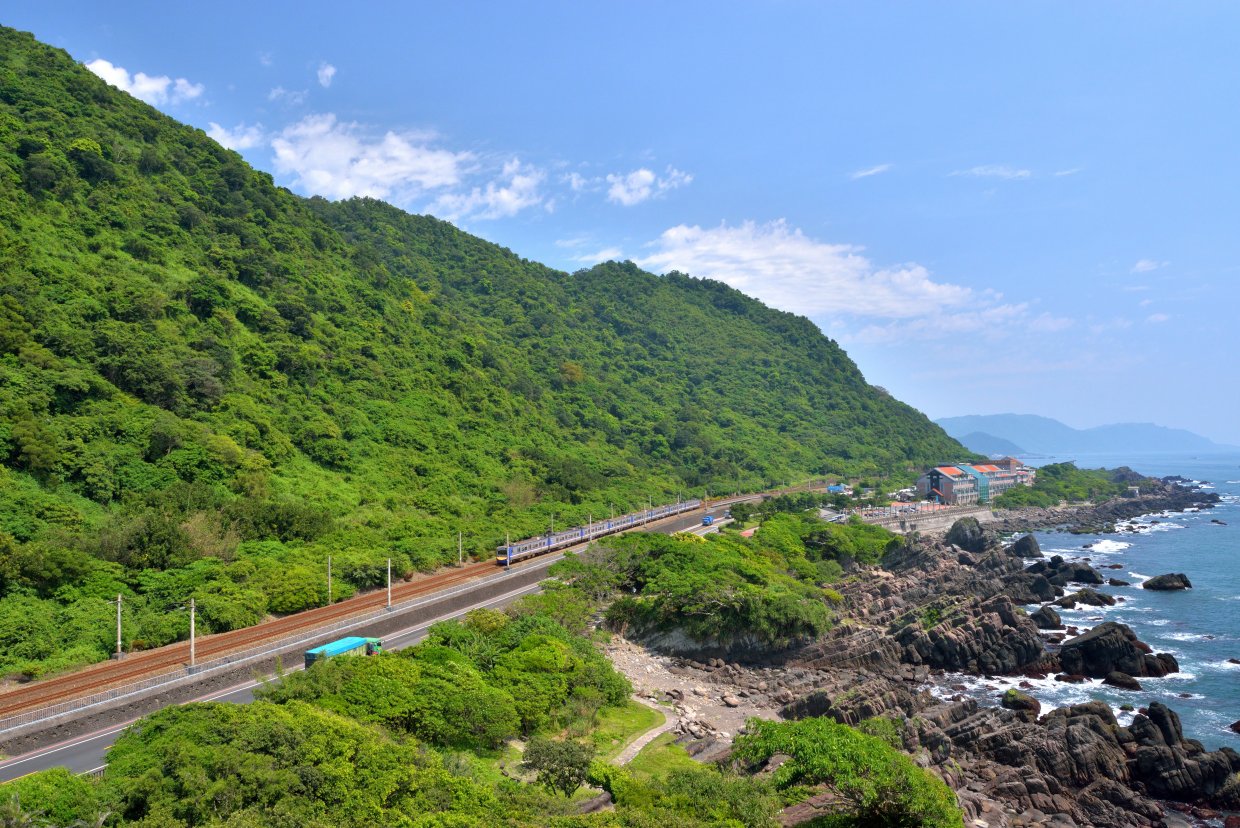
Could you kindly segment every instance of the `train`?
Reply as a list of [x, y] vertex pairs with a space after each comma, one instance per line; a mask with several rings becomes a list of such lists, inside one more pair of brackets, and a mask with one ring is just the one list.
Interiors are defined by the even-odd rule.
[[518, 561], [577, 545], [601, 537], [619, 532], [660, 519], [695, 510], [702, 506], [702, 501], [694, 499], [652, 508], [605, 520], [595, 521], [559, 532], [502, 545], [497, 548], [496, 563], [500, 566], [506, 566]]

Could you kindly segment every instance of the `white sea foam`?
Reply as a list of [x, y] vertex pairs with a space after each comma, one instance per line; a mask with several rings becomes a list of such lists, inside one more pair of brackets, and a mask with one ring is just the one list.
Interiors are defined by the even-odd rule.
[[1146, 623], [1151, 626], [1165, 626], [1171, 623], [1171, 619], [1167, 619], [1158, 619], [1147, 622]]
[[1132, 571], [1130, 571], [1127, 573], [1129, 577], [1140, 579], [1138, 584], [1143, 583], [1151, 577], [1143, 574]]
[[1178, 641], [1183, 642], [1212, 640], [1213, 636], [1203, 634], [1183, 632], [1175, 632], [1171, 633], [1161, 633], [1157, 636], [1161, 639]]
[[1102, 554], [1112, 554], [1131, 547], [1132, 543], [1104, 539], [1094, 543], [1090, 550], [1091, 553]]
[[1235, 671], [1240, 670], [1240, 664], [1235, 663], [1224, 660], [1221, 661], [1207, 662], [1205, 666], [1212, 669], [1228, 671]]

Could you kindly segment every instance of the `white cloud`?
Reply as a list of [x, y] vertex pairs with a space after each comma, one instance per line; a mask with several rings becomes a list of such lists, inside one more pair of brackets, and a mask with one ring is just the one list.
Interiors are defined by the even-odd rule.
[[129, 71], [104, 59], [95, 59], [84, 64], [88, 69], [108, 83], [152, 105], [175, 104], [199, 98], [205, 90], [205, 85], [192, 83], [184, 78], [172, 78], [168, 76], [151, 76], [141, 72], [131, 75]]
[[1131, 269], [1130, 273], [1144, 273], [1151, 272], [1166, 266], [1170, 262], [1163, 261], [1159, 261], [1148, 259], [1140, 259], [1135, 263]]
[[330, 87], [337, 70], [334, 66], [326, 62], [321, 62], [317, 70], [317, 78], [320, 85], [325, 88]]
[[241, 124], [230, 130], [214, 122], [209, 122], [207, 135], [226, 148], [234, 150], [242, 150], [251, 148], [262, 144], [266, 137], [265, 132], [261, 124], [256, 124], [252, 126]]
[[1171, 318], [1169, 315], [1162, 313], [1154, 313], [1147, 317], [1147, 322], [1154, 323], [1162, 323], [1167, 321]]
[[855, 316], [894, 320], [907, 320], [958, 312], [965, 309], [997, 311], [995, 294], [935, 281], [924, 267], [912, 263], [892, 268], [875, 267], [856, 246], [818, 242], [780, 220], [765, 224], [746, 222], [736, 227], [725, 224], [712, 228], [681, 225], [666, 230], [653, 245], [655, 252], [637, 262], [642, 266], [663, 272], [678, 270], [724, 282], [775, 307], [814, 317]]
[[607, 197], [609, 201], [626, 206], [634, 206], [673, 189], [692, 183], [692, 175], [668, 166], [664, 175], [660, 176], [645, 167], [626, 174], [610, 174], [606, 176], [606, 181], [609, 185]]
[[964, 176], [990, 178], [997, 178], [1005, 180], [1015, 180], [1031, 178], [1032, 174], [1031, 170], [1010, 167], [1005, 165], [982, 165], [963, 170], [952, 171], [951, 176]]
[[380, 136], [368, 134], [359, 124], [339, 122], [333, 113], [310, 115], [287, 127], [271, 141], [276, 171], [293, 176], [295, 185], [310, 193], [334, 199], [356, 196], [368, 196], [405, 204], [427, 192], [457, 185], [462, 178], [464, 166], [472, 160], [472, 154], [435, 148], [429, 145], [434, 136], [428, 133], [388, 131]]
[[265, 67], [269, 67], [273, 65], [274, 60], [271, 52], [260, 52], [258, 55], [258, 59], [261, 65]]
[[1055, 171], [1052, 176], [1059, 177], [1065, 177], [1074, 175], [1084, 170], [1081, 166], [1067, 169]]
[[281, 85], [270, 90], [267, 97], [268, 101], [276, 102], [279, 101], [291, 106], [297, 106], [303, 103], [306, 99], [308, 94], [308, 90], [293, 91], [284, 89]]
[[581, 192], [594, 187], [597, 183], [599, 179], [588, 178], [576, 172], [570, 172], [563, 180], [568, 183], [572, 191], [577, 192]]
[[885, 163], [852, 172], [849, 177], [853, 180], [857, 180], [881, 174], [890, 171], [894, 165], [889, 163]]
[[450, 220], [462, 218], [492, 219], [509, 217], [529, 207], [544, 203], [541, 187], [546, 175], [542, 170], [513, 158], [504, 164], [500, 175], [482, 187], [475, 187], [466, 193], [444, 193], [430, 207], [431, 212]]

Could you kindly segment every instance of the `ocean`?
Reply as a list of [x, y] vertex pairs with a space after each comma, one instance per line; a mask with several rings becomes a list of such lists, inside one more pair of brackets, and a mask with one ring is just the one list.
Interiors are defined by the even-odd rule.
[[[1186, 738], [1196, 738], [1210, 751], [1227, 745], [1240, 751], [1240, 736], [1228, 727], [1240, 719], [1240, 666], [1227, 660], [1240, 658], [1240, 455], [1131, 454], [1126, 456], [1080, 455], [1070, 458], [1039, 458], [1028, 462], [1039, 465], [1073, 458], [1080, 468], [1128, 466], [1141, 473], [1159, 477], [1175, 475], [1204, 482], [1224, 500], [1214, 508], [1197, 512], [1147, 515], [1135, 521], [1138, 531], [1104, 535], [1076, 535], [1060, 532], [1035, 533], [1044, 554], [1088, 561], [1106, 576], [1132, 582], [1130, 587], [1098, 587], [1121, 600], [1115, 607], [1086, 607], [1059, 611], [1064, 623], [1085, 629], [1107, 620], [1124, 623], [1157, 652], [1171, 652], [1179, 662], [1180, 672], [1161, 679], [1140, 678], [1143, 691], [1121, 691], [1095, 681], [1077, 686], [1048, 679], [1032, 681], [1033, 689], [1023, 688], [1042, 703], [1043, 711], [1095, 699], [1111, 704], [1122, 724], [1130, 724], [1133, 713], [1120, 710], [1124, 703], [1139, 707], [1158, 700], [1179, 713]], [[1000, 691], [1020, 684], [1021, 678], [971, 679], [951, 675], [948, 683], [968, 685], [970, 695], [996, 702]], [[1186, 573], [1194, 588], [1181, 592], [1145, 591], [1139, 584], [1149, 577], [1170, 572]]]

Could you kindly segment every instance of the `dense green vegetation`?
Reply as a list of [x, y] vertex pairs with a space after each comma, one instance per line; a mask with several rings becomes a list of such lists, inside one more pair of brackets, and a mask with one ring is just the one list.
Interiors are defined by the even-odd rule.
[[[597, 759], [595, 745], [624, 717], [630, 687], [586, 637], [574, 635], [524, 600], [505, 614], [480, 609], [461, 621], [435, 625], [427, 641], [401, 653], [329, 659], [265, 687], [251, 705], [211, 703], [169, 707], [131, 726], [110, 751], [103, 779], [80, 778], [60, 769], [33, 774], [3, 786], [0, 818], [5, 824], [244, 828], [410, 826], [614, 826], [618, 828], [694, 828], [723, 825], [745, 828], [773, 827], [778, 808], [828, 785], [843, 798], [834, 825], [941, 826], [953, 812], [954, 800], [943, 784], [895, 750], [896, 728], [885, 720], [864, 724], [866, 735], [826, 720], [779, 725], [753, 722], [738, 744], [738, 757], [756, 767], [776, 751], [793, 757], [771, 778], [696, 763], [665, 733], [625, 768]], [[578, 815], [584, 783], [612, 794], [614, 811]], [[526, 738], [524, 749], [511, 756], [515, 737]]]
[[777, 789], [785, 790], [824, 785], [838, 795], [839, 813], [815, 821], [816, 826], [872, 826], [876, 828], [959, 828], [963, 818], [953, 793], [940, 778], [921, 768], [882, 737], [863, 733], [823, 717], [790, 722], [750, 721], [747, 733], [737, 738], [733, 752], [742, 761], [760, 765], [778, 753], [789, 757], [773, 774], [772, 780]]
[[387, 557], [403, 575], [450, 559], [460, 530], [470, 553], [484, 553], [502, 539], [701, 489], [755, 488], [819, 474], [909, 476], [931, 458], [960, 454], [959, 446], [925, 418], [867, 383], [843, 351], [805, 319], [772, 310], [719, 283], [676, 274], [658, 278], [625, 263], [570, 274], [547, 269], [439, 221], [363, 199], [336, 204], [294, 196], [203, 135], [110, 87], [64, 54], [10, 29], [0, 29], [0, 620], [0, 674], [41, 672], [101, 658], [110, 650], [107, 599], [125, 595], [125, 648], [159, 645], [186, 634], [184, 604], [192, 594], [203, 608], [204, 632], [225, 630], [325, 602], [325, 557], [337, 560], [335, 599], [380, 582]]
[[1061, 502], [1099, 501], [1126, 494], [1130, 486], [1137, 486], [1144, 492], [1150, 492], [1158, 481], [1138, 474], [1127, 467], [1115, 469], [1078, 469], [1072, 461], [1039, 467], [1033, 487], [1018, 486], [1008, 490], [994, 500], [994, 506], [1001, 508], [1017, 508], [1027, 506], [1048, 507], [1057, 505]]
[[434, 624], [425, 643], [397, 655], [329, 660], [319, 669], [295, 673], [260, 692], [258, 697], [278, 703], [303, 701], [441, 746], [475, 750], [494, 748], [509, 738], [550, 728], [561, 729], [582, 721], [592, 723], [600, 707], [621, 704], [631, 691], [629, 684], [585, 638], [573, 634], [545, 614], [524, 615], [514, 620], [499, 612], [472, 611], [465, 620]]
[[845, 524], [831, 524], [799, 511], [771, 513], [751, 539], [729, 531], [704, 536], [639, 534], [605, 539], [580, 555], [570, 555], [549, 570], [558, 580], [541, 600], [557, 602], [560, 613], [581, 614], [591, 606], [605, 606], [609, 624], [642, 632], [677, 630], [700, 642], [725, 645], [741, 639], [779, 649], [812, 639], [829, 629], [832, 619], [831, 605], [840, 595], [826, 586], [857, 563], [874, 564], [897, 538], [887, 530], [855, 520]]

